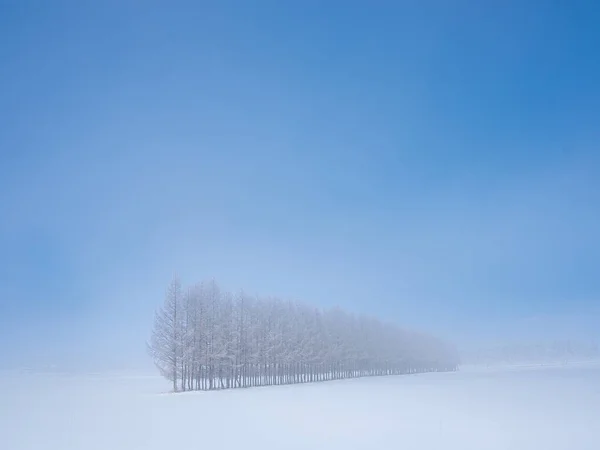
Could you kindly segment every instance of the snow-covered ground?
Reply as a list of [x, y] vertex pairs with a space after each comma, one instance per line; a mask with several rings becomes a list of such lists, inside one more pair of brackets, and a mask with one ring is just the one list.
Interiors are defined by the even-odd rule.
[[374, 449], [503, 449], [508, 450], [535, 449], [596, 450], [600, 448], [600, 365], [579, 365], [513, 370], [469, 370], [460, 372], [360, 379], [314, 384], [167, 395], [168, 384], [153, 376], [97, 375], [78, 376], [5, 373], [0, 376], [0, 448], [8, 450], [85, 450], [246, 449], [325, 449], [329, 450]]

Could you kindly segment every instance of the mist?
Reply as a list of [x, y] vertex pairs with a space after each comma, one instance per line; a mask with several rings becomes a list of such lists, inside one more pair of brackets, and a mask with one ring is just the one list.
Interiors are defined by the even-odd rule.
[[[358, 2], [166, 4], [131, 5], [22, 2], [0, 3], [0, 430], [0, 447], [18, 450], [45, 448], [155, 448], [188, 444], [199, 427], [198, 442], [215, 447], [340, 448], [598, 448], [598, 362], [600, 358], [600, 163], [598, 118], [600, 114], [599, 13], [591, 6], [518, 4], [476, 7], [468, 2], [374, 5]], [[218, 295], [206, 294], [207, 283], [216, 283]], [[173, 296], [172, 280], [179, 280], [181, 292]]]

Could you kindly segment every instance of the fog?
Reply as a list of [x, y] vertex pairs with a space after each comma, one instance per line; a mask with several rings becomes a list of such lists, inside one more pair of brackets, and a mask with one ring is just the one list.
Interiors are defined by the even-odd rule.
[[600, 365], [578, 365], [486, 370], [468, 368], [459, 372], [368, 378], [311, 384], [223, 391], [168, 394], [169, 385], [156, 376], [135, 374], [91, 374], [76, 377], [57, 374], [3, 373], [0, 378], [0, 432], [3, 448], [14, 450], [46, 449], [50, 450], [109, 449], [120, 450], [198, 447], [264, 449], [359, 449], [382, 448], [527, 450], [542, 448], [546, 450], [595, 449], [600, 445], [600, 433], [597, 426], [600, 421]]
[[[597, 436], [600, 346], [600, 219], [599, 86], [600, 10], [565, 3], [540, 6], [531, 2], [475, 7], [469, 2], [394, 2], [373, 6], [365, 2], [202, 2], [126, 4], [119, 2], [22, 2], [0, 2], [0, 371], [0, 447], [10, 450], [202, 448], [372, 448], [575, 449], [600, 448]], [[206, 280], [216, 280], [220, 290], [202, 290]], [[174, 279], [181, 280], [181, 292], [167, 293]], [[207, 389], [203, 392], [169, 393], [181, 389]], [[279, 384], [244, 390], [248, 384]]]

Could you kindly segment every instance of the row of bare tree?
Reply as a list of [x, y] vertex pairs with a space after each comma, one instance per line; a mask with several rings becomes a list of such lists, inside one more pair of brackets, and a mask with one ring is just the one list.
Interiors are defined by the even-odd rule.
[[255, 298], [241, 292], [235, 296], [220, 289], [214, 280], [197, 284], [184, 290], [176, 277], [167, 289], [163, 307], [157, 311], [148, 349], [161, 374], [172, 382], [173, 390], [203, 390], [312, 382], [366, 376], [406, 374], [421, 372], [457, 370], [458, 355], [451, 346], [429, 335], [406, 331], [394, 325], [372, 318], [352, 315], [338, 308], [323, 311], [300, 304], [272, 298]]

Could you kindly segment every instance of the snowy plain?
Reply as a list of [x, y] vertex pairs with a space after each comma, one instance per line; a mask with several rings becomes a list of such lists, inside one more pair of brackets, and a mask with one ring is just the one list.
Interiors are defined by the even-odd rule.
[[7, 450], [94, 450], [235, 449], [321, 449], [336, 450], [373, 449], [432, 449], [575, 450], [600, 449], [600, 364], [484, 370], [467, 369], [457, 372], [367, 378], [311, 384], [175, 394], [168, 393], [169, 385], [156, 376], [104, 374], [88, 375], [40, 374], [8, 372], [0, 374], [0, 448]]

